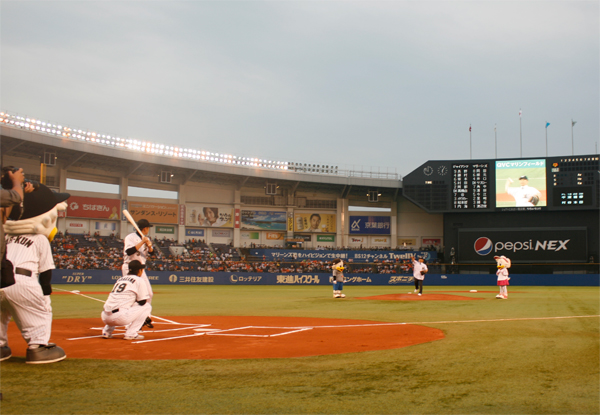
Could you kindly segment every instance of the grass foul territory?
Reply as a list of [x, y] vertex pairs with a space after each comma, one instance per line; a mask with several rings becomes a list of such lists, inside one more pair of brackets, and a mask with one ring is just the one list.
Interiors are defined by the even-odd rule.
[[[411, 286], [344, 287], [345, 299], [333, 299], [331, 287], [309, 286], [154, 286], [153, 311], [155, 328], [145, 333], [145, 342], [124, 341], [116, 330], [114, 339], [100, 339], [102, 305], [112, 287], [104, 285], [59, 285], [51, 297], [54, 316], [52, 340], [67, 351], [66, 361], [44, 365], [25, 365], [25, 343], [12, 321], [9, 325], [9, 343], [14, 356], [0, 363], [2, 401], [1, 414], [17, 414], [600, 414], [599, 287], [509, 287], [509, 299], [496, 299], [497, 287], [425, 287], [423, 296], [417, 297]], [[430, 335], [412, 343], [411, 335]], [[317, 354], [304, 356], [303, 351], [315, 348]], [[385, 347], [375, 349], [379, 341], [387, 342]], [[296, 353], [295, 357], [285, 357], [287, 351]]]

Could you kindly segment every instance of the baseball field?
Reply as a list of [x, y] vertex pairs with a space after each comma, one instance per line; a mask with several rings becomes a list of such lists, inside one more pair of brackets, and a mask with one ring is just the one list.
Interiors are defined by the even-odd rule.
[[14, 356], [0, 363], [3, 414], [600, 414], [599, 288], [595, 287], [509, 287], [509, 300], [496, 300], [496, 287], [425, 287], [423, 297], [408, 293], [412, 286], [345, 286], [346, 299], [333, 299], [330, 286], [154, 286], [153, 313], [154, 329], [144, 329], [144, 341], [130, 342], [119, 337], [101, 339], [99, 313], [111, 287], [104, 285], [56, 285], [52, 300], [54, 315], [52, 340], [67, 351], [66, 361], [43, 365], [25, 365], [25, 344], [13, 321], [9, 327], [9, 342]]

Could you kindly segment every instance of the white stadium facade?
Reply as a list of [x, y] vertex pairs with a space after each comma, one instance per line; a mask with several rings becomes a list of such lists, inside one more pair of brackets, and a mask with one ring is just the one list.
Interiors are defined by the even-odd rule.
[[[151, 236], [171, 238], [182, 242], [197, 234], [208, 243], [230, 244], [240, 247], [252, 244], [279, 247], [292, 243], [308, 248], [329, 247], [395, 248], [401, 246], [416, 248], [426, 245], [443, 246], [443, 214], [429, 214], [403, 197], [401, 176], [394, 172], [344, 170], [339, 166], [248, 158], [193, 149], [173, 148], [164, 143], [154, 143], [105, 135], [2, 112], [1, 132], [2, 166], [23, 167], [27, 178], [45, 182], [47, 186], [61, 192], [69, 192], [72, 196], [118, 200], [122, 208], [140, 205], [177, 207], [177, 218], [149, 219], [156, 225], [151, 232]], [[102, 219], [106, 224], [98, 228], [98, 219], [70, 216], [58, 220], [59, 231], [87, 230], [105, 235], [114, 232], [122, 237], [133, 230], [123, 217], [116, 220]], [[285, 212], [285, 230], [251, 229], [242, 225], [239, 216], [242, 211]], [[385, 216], [390, 218], [386, 233], [350, 235], [351, 215]], [[230, 221], [224, 226], [204, 226], [194, 218], [206, 206], [217, 208]], [[170, 198], [136, 197], [129, 194], [130, 187], [168, 191]], [[314, 233], [298, 227], [302, 217], [306, 223], [315, 212], [321, 216], [321, 229]], [[91, 182], [89, 191], [71, 190], [66, 186], [69, 179]], [[98, 192], [99, 184], [117, 185], [115, 193]], [[371, 208], [383, 208], [378, 213]]]

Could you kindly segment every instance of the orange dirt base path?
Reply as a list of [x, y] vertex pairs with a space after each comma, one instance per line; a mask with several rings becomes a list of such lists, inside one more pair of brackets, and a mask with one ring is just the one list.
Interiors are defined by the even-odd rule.
[[[283, 358], [339, 354], [378, 350], [395, 349], [443, 339], [444, 335], [441, 330], [417, 325], [356, 320], [312, 318], [237, 316], [185, 316], [181, 317], [164, 317], [174, 323], [163, 322], [154, 317], [154, 329], [144, 328], [144, 341], [127, 341], [123, 339], [122, 330], [116, 330], [113, 339], [102, 339], [101, 334], [102, 323], [99, 318], [81, 319], [58, 319], [53, 321], [51, 341], [62, 347], [67, 352], [67, 358], [97, 359], [145, 360]], [[13, 357], [25, 357], [26, 345], [15, 323], [11, 322], [9, 326], [9, 345], [12, 350]]]

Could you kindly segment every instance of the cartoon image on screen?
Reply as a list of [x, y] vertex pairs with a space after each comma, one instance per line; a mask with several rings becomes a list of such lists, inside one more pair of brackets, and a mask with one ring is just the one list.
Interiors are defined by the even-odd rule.
[[547, 206], [546, 175], [546, 164], [544, 159], [537, 159], [533, 160], [496, 161], [496, 208], [520, 207], [522, 208], [543, 207]]

